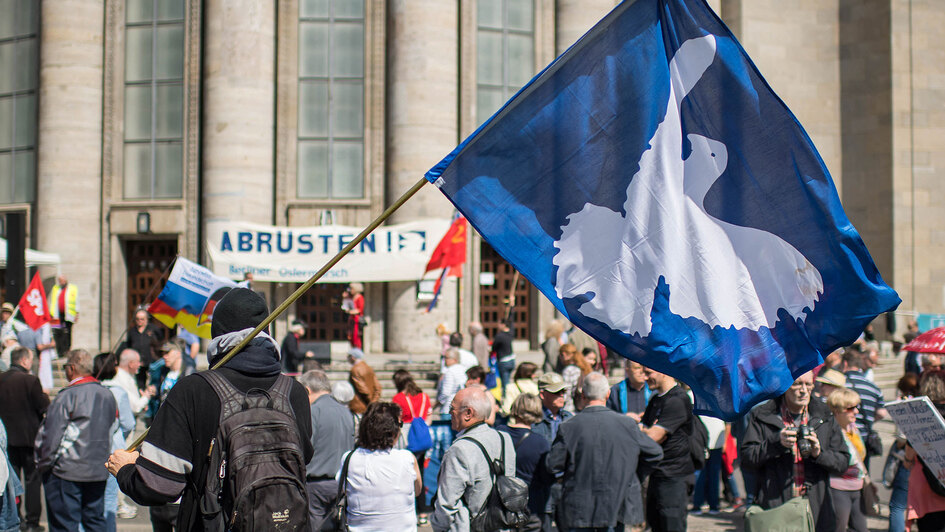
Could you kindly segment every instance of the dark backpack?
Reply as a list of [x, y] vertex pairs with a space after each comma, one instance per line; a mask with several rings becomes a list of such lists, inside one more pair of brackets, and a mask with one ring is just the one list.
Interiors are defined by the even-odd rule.
[[690, 456], [696, 470], [701, 470], [705, 465], [709, 454], [708, 447], [708, 434], [707, 429], [699, 417], [695, 414], [691, 414], [691, 422], [689, 443], [690, 445]]
[[305, 463], [301, 438], [289, 398], [293, 380], [281, 374], [269, 390], [255, 388], [246, 393], [239, 391], [216, 371], [211, 370], [199, 373], [212, 387], [220, 399], [221, 407], [219, 429], [210, 444], [208, 470], [205, 491], [200, 501], [200, 510], [204, 520], [204, 528], [209, 531], [283, 531], [308, 529], [308, 504], [305, 483]]
[[513, 529], [524, 526], [529, 519], [528, 502], [528, 485], [518, 477], [505, 475], [505, 440], [500, 433], [501, 452], [499, 460], [491, 459], [482, 444], [472, 437], [459, 438], [463, 440], [470, 440], [480, 449], [490, 469], [493, 485], [482, 509], [474, 516], [470, 515], [470, 531], [475, 532], [483, 532], [504, 529]]

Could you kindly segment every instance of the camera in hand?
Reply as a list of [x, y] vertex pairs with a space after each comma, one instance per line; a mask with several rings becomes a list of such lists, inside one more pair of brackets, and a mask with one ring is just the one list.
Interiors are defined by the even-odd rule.
[[808, 439], [812, 432], [810, 428], [807, 424], [802, 424], [797, 427], [797, 444], [800, 455], [804, 458], [810, 457], [812, 450], [812, 445]]

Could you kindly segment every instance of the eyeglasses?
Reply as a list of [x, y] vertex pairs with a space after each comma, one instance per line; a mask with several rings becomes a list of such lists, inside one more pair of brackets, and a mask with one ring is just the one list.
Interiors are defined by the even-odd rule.
[[850, 412], [858, 411], [859, 409], [859, 405], [853, 405], [855, 406], [848, 407], [844, 409], [845, 411]]

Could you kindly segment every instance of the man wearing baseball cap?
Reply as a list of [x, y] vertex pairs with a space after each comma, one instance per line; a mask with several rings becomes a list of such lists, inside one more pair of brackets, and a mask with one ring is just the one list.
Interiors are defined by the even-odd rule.
[[[544, 436], [547, 440], [549, 445], [553, 443], [561, 423], [572, 417], [574, 413], [564, 410], [565, 394], [571, 393], [561, 374], [549, 372], [542, 375], [538, 380], [539, 396], [542, 403], [543, 419], [539, 422], [532, 426], [532, 432]], [[556, 513], [556, 507], [560, 503], [561, 493], [561, 486], [558, 482], [550, 486], [550, 494], [544, 513], [541, 517], [543, 530], [550, 530]]]

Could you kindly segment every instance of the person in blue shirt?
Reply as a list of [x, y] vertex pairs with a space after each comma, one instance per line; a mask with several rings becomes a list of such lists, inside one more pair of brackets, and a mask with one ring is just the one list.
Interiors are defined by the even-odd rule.
[[628, 416], [639, 422], [651, 396], [652, 392], [647, 385], [643, 365], [628, 359], [624, 361], [625, 378], [612, 387], [606, 405], [610, 409]]

